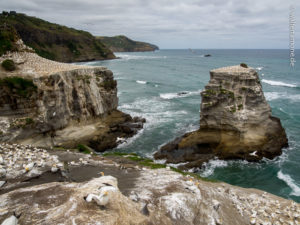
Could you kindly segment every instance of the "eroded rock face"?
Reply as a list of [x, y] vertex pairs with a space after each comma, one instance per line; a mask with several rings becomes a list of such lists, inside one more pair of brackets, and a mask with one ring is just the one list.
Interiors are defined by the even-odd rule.
[[84, 144], [89, 145], [98, 151], [103, 151], [117, 146], [117, 137], [126, 138], [134, 135], [139, 129], [143, 127], [143, 120], [137, 118], [133, 119], [130, 115], [125, 114], [117, 110], [118, 103], [117, 90], [117, 83], [114, 79], [111, 71], [103, 67], [94, 67], [59, 63], [39, 57], [35, 53], [19, 51], [19, 52], [8, 53], [0, 58], [0, 62], [8, 58], [14, 61], [18, 68], [12, 72], [7, 72], [0, 68], [0, 125], [0, 141], [22, 143], [45, 147], [60, 146], [72, 148], [80, 144]]
[[201, 94], [202, 98], [200, 120], [200, 129], [185, 135], [164, 146], [155, 154], [155, 158], [166, 158], [168, 162], [176, 163], [183, 162], [190, 162], [187, 167], [201, 166], [202, 163], [216, 156], [222, 159], [244, 159], [252, 161], [256, 161], [264, 157], [271, 159], [282, 153], [282, 148], [288, 146], [288, 141], [284, 130], [279, 119], [271, 115], [271, 110], [264, 96], [257, 72], [251, 68], [246, 68], [239, 66], [231, 66], [210, 71], [211, 78], [205, 89]]

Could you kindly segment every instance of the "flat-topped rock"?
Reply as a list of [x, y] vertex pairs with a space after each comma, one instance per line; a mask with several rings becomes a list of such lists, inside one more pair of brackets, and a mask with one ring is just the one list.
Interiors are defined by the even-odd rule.
[[213, 70], [210, 73], [210, 80], [201, 93], [202, 100], [201, 104], [200, 123], [200, 129], [185, 135], [164, 146], [154, 155], [156, 159], [166, 158], [171, 163], [190, 162], [185, 166], [190, 167], [201, 166], [202, 163], [216, 156], [222, 159], [244, 159], [252, 161], [256, 161], [265, 157], [271, 159], [282, 153], [282, 148], [288, 145], [287, 137], [279, 119], [272, 116], [271, 109], [264, 96], [261, 84], [257, 72], [252, 68], [246, 68], [239, 66], [231, 66]]
[[135, 120], [129, 115], [118, 111], [117, 82], [114, 78], [112, 72], [104, 67], [96, 67], [63, 63], [56, 62], [43, 58], [26, 48], [27, 47], [19, 39], [16, 44], [18, 46], [18, 51], [8, 52], [0, 57], [0, 64], [5, 60], [12, 60], [16, 66], [16, 69], [12, 71], [7, 71], [0, 66], [0, 141], [28, 144], [32, 144], [36, 146], [48, 147], [59, 146], [63, 147], [74, 148], [81, 144], [87, 145], [98, 151], [102, 151], [116, 147], [118, 143], [118, 138], [124, 139], [132, 136], [137, 133], [137, 130], [142, 128], [144, 121], [138, 118]]

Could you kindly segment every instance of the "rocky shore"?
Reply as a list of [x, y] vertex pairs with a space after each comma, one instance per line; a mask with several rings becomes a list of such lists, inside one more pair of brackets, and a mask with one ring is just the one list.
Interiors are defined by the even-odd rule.
[[251, 161], [257, 161], [265, 157], [271, 159], [281, 154], [283, 148], [288, 146], [288, 142], [285, 131], [282, 126], [280, 120], [271, 114], [271, 109], [264, 96], [257, 72], [252, 68], [244, 67], [240, 65], [211, 70], [210, 74], [210, 80], [201, 93], [202, 100], [201, 104], [200, 123], [200, 129], [178, 138], [162, 147], [159, 151], [154, 154], [155, 159], [166, 159], [166, 163], [181, 163], [186, 162], [183, 168], [200, 167], [205, 162], [215, 157], [222, 159], [243, 159]]
[[[205, 181], [194, 176], [181, 174], [169, 167], [156, 169], [138, 164], [132, 155], [113, 155], [104, 157], [91, 154], [84, 154], [68, 150], [50, 150], [14, 144], [0, 144], [1, 183], [0, 192], [0, 222], [14, 214], [18, 216], [18, 223], [23, 225], [30, 224], [156, 224], [227, 224], [235, 225], [252, 224], [300, 224], [300, 205], [290, 200], [287, 200], [259, 190], [241, 188], [218, 182]], [[104, 207], [98, 206], [96, 202], [86, 202], [85, 197], [92, 193], [97, 195], [103, 187], [113, 187], [113, 191], [108, 191], [109, 203]], [[32, 167], [26, 169], [26, 165], [33, 163]]]

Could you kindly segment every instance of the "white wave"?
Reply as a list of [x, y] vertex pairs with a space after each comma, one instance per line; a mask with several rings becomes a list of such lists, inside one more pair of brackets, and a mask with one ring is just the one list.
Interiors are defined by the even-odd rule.
[[137, 80], [136, 83], [143, 84], [147, 84], [147, 81]]
[[186, 117], [187, 111], [183, 110], [174, 110], [172, 109], [173, 103], [168, 101], [161, 101], [158, 97], [155, 97], [151, 98], [139, 98], [135, 100], [135, 101], [131, 103], [127, 103], [120, 106], [119, 107], [120, 110], [133, 116], [140, 116], [144, 117], [147, 121], [145, 125], [145, 128], [161, 126], [164, 126], [164, 122], [165, 123], [175, 120], [179, 117]]
[[135, 55], [120, 53], [116, 53], [118, 54], [114, 54], [118, 57], [122, 59], [120, 60], [136, 60], [151, 59], [155, 59], [166, 58], [166, 56], [153, 56], [139, 55]]
[[265, 67], [258, 67], [256, 68], [259, 72], [260, 71]]
[[123, 142], [116, 147], [118, 149], [126, 147], [130, 145], [143, 134], [144, 130], [145, 129], [142, 129], [138, 131], [137, 134], [136, 134], [133, 136], [129, 138], [128, 138]]
[[160, 94], [160, 98], [169, 100], [171, 99], [180, 98], [187, 97], [195, 95], [200, 95], [200, 91], [202, 90], [197, 90], [199, 91], [190, 92], [192, 91], [184, 91], [176, 93], [162, 93]]
[[286, 99], [290, 100], [294, 102], [296, 102], [300, 101], [300, 94], [292, 95], [289, 94], [285, 92], [265, 92], [265, 94], [264, 94], [267, 100], [270, 101], [278, 99]]
[[207, 177], [213, 174], [216, 168], [221, 168], [226, 167], [228, 166], [228, 162], [223, 160], [215, 159], [213, 159], [208, 162], [203, 164], [203, 166], [204, 170], [201, 172], [200, 173], [201, 176], [206, 177]]
[[293, 87], [297, 87], [297, 86], [296, 84], [292, 84], [286, 83], [280, 81], [276, 81], [270, 80], [262, 79], [262, 82], [266, 83], [273, 86], [278, 86]]
[[281, 169], [277, 174], [277, 176], [279, 179], [284, 181], [292, 190], [292, 193], [291, 191], [290, 195], [299, 196], [300, 196], [300, 188], [293, 179], [292, 179], [290, 175], [282, 173]]

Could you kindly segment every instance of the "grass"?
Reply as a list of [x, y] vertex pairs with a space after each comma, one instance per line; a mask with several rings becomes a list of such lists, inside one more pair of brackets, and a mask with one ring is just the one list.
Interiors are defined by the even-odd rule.
[[79, 151], [80, 152], [86, 154], [90, 154], [91, 152], [89, 148], [85, 145], [81, 144], [78, 144], [77, 148]]
[[245, 63], [241, 63], [240, 66], [246, 68], [248, 68], [248, 65]]
[[9, 59], [5, 59], [7, 60], [4, 60], [1, 64], [2, 67], [7, 71], [14, 71], [16, 68], [14, 61]]
[[[135, 153], [130, 153], [112, 152], [108, 152], [101, 155], [106, 156], [108, 156], [123, 157], [135, 162], [139, 165], [149, 167], [147, 168], [154, 169], [158, 169], [165, 168], [168, 166], [164, 164], [159, 164], [150, 159], [141, 157], [139, 156]], [[196, 173], [186, 172], [174, 167], [170, 167], [171, 170], [175, 172], [179, 173], [185, 176], [187, 176], [188, 175], [200, 180], [212, 182], [219, 182], [219, 181], [207, 178], [204, 178], [197, 174]]]
[[34, 92], [36, 92], [37, 88], [35, 84], [34, 84], [32, 80], [23, 78], [21, 77], [5, 77], [7, 78], [0, 79], [0, 87], [2, 88], [7, 87], [9, 88], [11, 92], [17, 92], [15, 93], [22, 97], [28, 97]]
[[116, 88], [117, 86], [117, 81], [115, 80], [108, 80], [106, 81], [105, 81], [101, 83], [100, 82], [100, 86], [107, 90], [112, 90]]
[[238, 110], [244, 109], [243, 108], [243, 104], [239, 104], [238, 106]]

